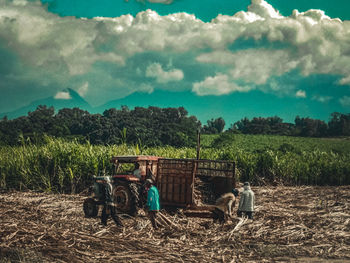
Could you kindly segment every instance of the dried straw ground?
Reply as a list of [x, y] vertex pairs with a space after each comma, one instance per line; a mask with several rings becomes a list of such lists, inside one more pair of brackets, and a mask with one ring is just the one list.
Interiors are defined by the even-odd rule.
[[235, 219], [223, 225], [213, 224], [210, 219], [186, 218], [179, 213], [172, 215], [164, 213], [169, 221], [164, 223], [165, 227], [157, 231], [153, 231], [147, 218], [140, 216], [136, 218], [124, 218], [125, 228], [117, 228], [111, 219], [106, 227], [101, 226], [98, 218], [83, 218], [82, 203], [85, 197], [76, 195], [59, 195], [29, 192], [0, 192], [0, 262], [168, 262], [350, 262], [350, 187], [278, 187], [272, 188], [266, 187], [253, 188], [256, 194], [256, 204], [257, 210], [254, 221], [243, 219]]

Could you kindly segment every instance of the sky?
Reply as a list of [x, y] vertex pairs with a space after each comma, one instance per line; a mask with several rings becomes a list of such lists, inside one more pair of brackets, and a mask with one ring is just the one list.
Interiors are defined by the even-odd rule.
[[192, 108], [202, 112], [200, 116], [208, 119], [222, 116], [232, 122], [244, 117], [265, 117], [278, 115], [287, 121], [293, 121], [296, 115], [327, 120], [332, 112], [350, 113], [350, 0], [296, 0], [292, 1], [268, 0], [59, 0], [0, 0], [0, 106], [0, 112], [8, 112], [24, 106], [36, 100], [51, 96], [59, 100], [70, 100], [70, 93], [63, 91], [68, 88], [75, 90], [94, 108], [113, 100], [122, 99], [138, 91], [147, 95], [167, 92], [168, 96], [162, 96], [162, 105], [171, 104], [173, 94], [180, 92], [194, 96]]

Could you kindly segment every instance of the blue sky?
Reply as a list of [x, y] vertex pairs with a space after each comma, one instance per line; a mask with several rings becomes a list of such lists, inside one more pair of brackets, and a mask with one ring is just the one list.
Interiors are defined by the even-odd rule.
[[127, 0], [45, 0], [39, 1], [13, 0], [0, 0], [0, 90], [3, 95], [0, 99], [0, 112], [12, 111], [33, 101], [51, 96], [59, 100], [70, 100], [70, 94], [61, 90], [70, 88], [76, 91], [95, 108], [112, 100], [121, 99], [139, 91], [146, 95], [169, 91], [169, 96], [162, 98], [161, 105], [171, 104], [174, 92], [193, 95], [195, 99], [189, 101], [184, 99], [184, 106], [203, 120], [223, 116], [228, 124], [246, 117], [260, 116], [264, 117], [277, 115], [288, 121], [293, 121], [296, 115], [327, 120], [331, 112], [350, 112], [350, 2], [346, 0], [311, 0], [307, 1], [255, 0]]

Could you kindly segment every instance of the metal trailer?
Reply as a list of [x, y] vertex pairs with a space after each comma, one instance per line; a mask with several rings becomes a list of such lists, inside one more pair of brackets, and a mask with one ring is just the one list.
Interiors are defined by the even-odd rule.
[[231, 192], [232, 188], [235, 188], [235, 163], [227, 161], [200, 160], [190, 159], [159, 159], [157, 172], [156, 183], [160, 194], [161, 204], [179, 207], [193, 208], [197, 206], [195, 202], [194, 192], [197, 185], [196, 177], [202, 182], [206, 182], [212, 185], [212, 190], [215, 197], [219, 197], [222, 193]]

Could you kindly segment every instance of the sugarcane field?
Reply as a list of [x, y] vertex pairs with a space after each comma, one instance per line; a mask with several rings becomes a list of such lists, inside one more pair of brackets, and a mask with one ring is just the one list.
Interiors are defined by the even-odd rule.
[[[30, 143], [15, 147], [1, 147], [0, 232], [0, 262], [323, 262], [350, 262], [350, 198], [348, 150], [349, 140], [316, 140], [321, 150], [313, 149], [311, 140], [287, 138], [297, 147], [307, 147], [300, 152], [280, 151], [281, 145], [286, 145], [284, 137], [279, 144], [274, 136], [276, 150], [248, 151], [254, 144], [256, 148], [271, 144], [272, 138], [267, 136], [235, 136], [235, 146], [222, 148], [204, 147], [199, 153], [199, 148], [147, 148], [140, 154], [137, 147], [128, 145], [99, 146], [48, 138], [45, 144], [38, 146]], [[243, 208], [248, 192], [253, 193], [249, 210]], [[149, 199], [151, 193], [159, 203], [153, 209]], [[245, 139], [242, 143], [238, 145], [238, 139]]]
[[[99, 215], [93, 218], [85, 218], [81, 207], [87, 193], [72, 195], [43, 193], [31, 191], [2, 191], [0, 195], [0, 254], [1, 262], [350, 262], [350, 186], [330, 187], [304, 186], [300, 187], [272, 186], [252, 187], [256, 197], [254, 220], [234, 217], [223, 224], [214, 223], [212, 219], [186, 217], [181, 209], [174, 211], [161, 210], [161, 214], [158, 218], [160, 229], [153, 230], [144, 210], [140, 210], [136, 216], [120, 215], [125, 225], [118, 228], [110, 218], [106, 227], [100, 224]], [[233, 213], [238, 209], [236, 204]]]

